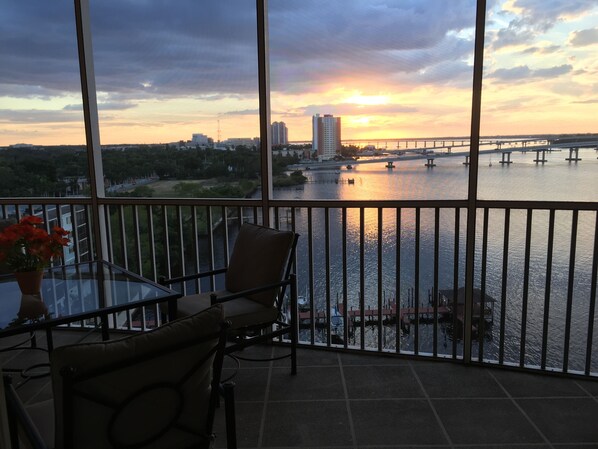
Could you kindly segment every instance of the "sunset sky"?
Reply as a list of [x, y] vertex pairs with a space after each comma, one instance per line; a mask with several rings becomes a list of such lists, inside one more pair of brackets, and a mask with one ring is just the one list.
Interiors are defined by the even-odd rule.
[[[272, 119], [286, 122], [290, 140], [311, 140], [311, 117], [314, 113], [341, 115], [343, 139], [374, 139], [469, 135], [470, 122], [475, 0], [300, 0], [269, 0], [269, 9]], [[153, 0], [91, 0], [94, 57], [102, 143], [157, 143], [191, 139], [192, 133], [203, 133], [215, 139], [258, 136], [257, 68], [254, 0], [179, 0], [175, 3]], [[598, 132], [598, 0], [488, 0], [481, 135]], [[0, 25], [0, 146], [18, 143], [45, 144], [83, 144], [84, 137], [72, 1], [29, 0], [4, 2]]]

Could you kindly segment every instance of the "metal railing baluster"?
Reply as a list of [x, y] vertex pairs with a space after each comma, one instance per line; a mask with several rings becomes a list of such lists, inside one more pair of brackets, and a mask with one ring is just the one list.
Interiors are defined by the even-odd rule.
[[551, 208], [549, 215], [549, 221], [547, 245], [547, 250], [545, 282], [544, 310], [542, 336], [541, 361], [541, 368], [543, 371], [546, 367], [547, 359], [548, 335], [550, 311], [552, 275], [552, 264], [554, 241], [555, 217], [555, 210]]
[[565, 323], [564, 348], [563, 367], [563, 372], [567, 374], [569, 366], [569, 355], [571, 332], [572, 311], [573, 303], [574, 282], [575, 270], [575, 264], [577, 240], [578, 216], [578, 211], [574, 210], [572, 214], [572, 222], [571, 231], [570, 250], [569, 269], [568, 278], [567, 299]]
[[460, 248], [460, 216], [461, 212], [459, 208], [455, 208], [454, 246], [454, 264], [453, 283], [452, 326], [453, 331], [452, 354], [453, 359], [457, 359], [457, 338], [455, 338], [455, 334], [458, 325], [457, 318], [457, 312], [458, 304], [459, 272]]
[[527, 218], [525, 242], [524, 269], [522, 300], [521, 323], [520, 346], [520, 355], [519, 366], [522, 367], [525, 365], [525, 356], [527, 332], [528, 299], [529, 293], [529, 283], [530, 261], [531, 246], [532, 224], [532, 209], [527, 209]]
[[342, 207], [342, 291], [343, 297], [342, 299], [343, 303], [344, 343], [345, 348], [348, 348], [349, 332], [349, 324], [350, 326], [348, 311], [348, 289], [347, 266], [347, 209]]
[[312, 346], [315, 342], [315, 328], [316, 314], [314, 296], [314, 267], [313, 240], [313, 217], [312, 208], [308, 208], [308, 224], [307, 222], [308, 230], [308, 275], [309, 305], [310, 321], [309, 319], [310, 327], [310, 339]]
[[[206, 206], [206, 222], [207, 230], [206, 228], [208, 242], [209, 254], [209, 264], [208, 271], [211, 271], [215, 269], [214, 248], [213, 229], [213, 225], [212, 206]], [[211, 291], [215, 290], [215, 277], [210, 275], [210, 289]]]
[[395, 296], [394, 300], [395, 308], [395, 346], [396, 344], [395, 352], [400, 353], [401, 351], [401, 312], [400, 314], [401, 306], [401, 228], [401, 208], [396, 208], [395, 241], [396, 246], [395, 251]]
[[415, 270], [414, 293], [414, 317], [415, 321], [414, 340], [414, 353], [419, 355], [419, 315], [420, 309], [419, 305], [420, 301], [420, 234], [421, 214], [421, 210], [419, 207], [415, 209], [415, 250], [414, 257], [415, 255], [414, 266]]
[[504, 364], [505, 331], [506, 327], [506, 312], [507, 292], [508, 270], [509, 231], [510, 227], [510, 209], [505, 210], [504, 226], [503, 249], [502, 283], [501, 292], [501, 308], [500, 331], [499, 354], [499, 364]]
[[360, 219], [359, 226], [359, 259], [360, 263], [359, 272], [359, 301], [360, 323], [360, 348], [365, 350], [365, 234], [365, 207], [359, 207], [360, 214], [359, 219]]
[[377, 276], [377, 302], [378, 312], [377, 317], [378, 323], [377, 327], [378, 337], [378, 351], [383, 351], [383, 308], [386, 306], [383, 303], [383, 255], [382, 251], [383, 241], [382, 227], [383, 219], [383, 209], [378, 207], [377, 234], [377, 261], [378, 265]]
[[591, 277], [590, 298], [588, 318], [587, 345], [586, 351], [585, 370], [584, 372], [587, 377], [591, 374], [592, 346], [594, 331], [594, 323], [596, 304], [598, 270], [598, 212], [596, 212], [594, 242]]
[[330, 279], [330, 208], [323, 208], [324, 216], [324, 225], [325, 269], [325, 304], [326, 316], [325, 320], [326, 328], [326, 343], [329, 347], [331, 343], [331, 317], [332, 311], [331, 302]]
[[478, 358], [479, 362], [483, 362], [484, 346], [485, 320], [485, 305], [487, 270], [488, 238], [489, 214], [489, 208], [484, 208], [483, 222], [482, 253], [481, 269], [480, 300], [480, 315], [478, 325], [479, 332], [478, 333]]
[[435, 222], [434, 229], [434, 258], [433, 265], [434, 275], [432, 295], [433, 307], [433, 355], [435, 358], [438, 354], [438, 310], [439, 288], [439, 247], [440, 225], [440, 209], [436, 206], [434, 218]]

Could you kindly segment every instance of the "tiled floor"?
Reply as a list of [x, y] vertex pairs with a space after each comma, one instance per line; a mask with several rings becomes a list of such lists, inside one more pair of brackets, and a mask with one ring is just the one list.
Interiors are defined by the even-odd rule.
[[[445, 448], [526, 449], [563, 448], [598, 449], [598, 381], [586, 381], [459, 365], [447, 362], [418, 361], [375, 355], [358, 355], [303, 348], [299, 353], [299, 367], [297, 376], [290, 376], [289, 359], [264, 363], [242, 361], [237, 371], [232, 361], [227, 359], [225, 376], [236, 372], [235, 383], [238, 445], [245, 448]], [[47, 378], [30, 380], [18, 390], [24, 401], [33, 402], [47, 398], [51, 393]], [[44, 359], [44, 353], [23, 353], [1, 354], [4, 366], [23, 366]], [[219, 409], [215, 427], [218, 435], [216, 447], [226, 448], [223, 411]], [[260, 347], [244, 351], [247, 356], [278, 355], [285, 348], [273, 347]], [[63, 340], [73, 340], [68, 334]]]

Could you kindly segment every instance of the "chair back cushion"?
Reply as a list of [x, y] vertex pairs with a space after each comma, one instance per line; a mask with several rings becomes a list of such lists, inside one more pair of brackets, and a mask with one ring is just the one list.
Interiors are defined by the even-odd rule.
[[[213, 351], [218, 342], [218, 334], [223, 318], [222, 308], [218, 305], [186, 318], [170, 322], [155, 330], [112, 341], [81, 344], [59, 347], [51, 353], [51, 370], [55, 402], [56, 428], [56, 448], [64, 447], [64, 432], [73, 431], [74, 448], [99, 449], [117, 447], [139, 447], [153, 449], [172, 447], [203, 447], [206, 443], [212, 377]], [[74, 370], [73, 395], [63, 398], [67, 380], [60, 372], [68, 366]], [[73, 405], [72, 422], [66, 422], [69, 418], [63, 415], [68, 409], [65, 399]]]
[[[294, 233], [290, 231], [281, 231], [247, 223], [242, 225], [234, 245], [225, 279], [226, 288], [229, 292], [236, 293], [241, 291], [279, 282], [283, 279], [294, 241]], [[273, 307], [279, 288], [247, 296], [252, 300], [257, 301], [268, 307]]]

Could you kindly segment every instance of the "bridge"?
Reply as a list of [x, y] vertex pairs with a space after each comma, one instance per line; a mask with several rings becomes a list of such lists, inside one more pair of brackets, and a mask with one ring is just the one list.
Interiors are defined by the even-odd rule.
[[[431, 147], [416, 149], [386, 150], [384, 156], [375, 156], [366, 159], [362, 157], [356, 160], [334, 160], [291, 165], [288, 170], [335, 169], [362, 164], [382, 163], [389, 164], [410, 160], [427, 160], [426, 166], [433, 167], [435, 159], [440, 158], [460, 156], [465, 158], [464, 165], [469, 165], [470, 151], [453, 151], [453, 146], [446, 145], [439, 147]], [[527, 145], [531, 142], [537, 142], [538, 140], [525, 139], [516, 141], [497, 141], [480, 143], [480, 147], [484, 145], [494, 145], [495, 148], [479, 150], [479, 154], [501, 154], [501, 158], [498, 162], [502, 164], [511, 164], [510, 156], [511, 152], [527, 152], [532, 151], [537, 153], [536, 163], [546, 163], [545, 152], [569, 150], [569, 157], [564, 160], [577, 162], [581, 160], [578, 155], [579, 148], [594, 148], [598, 150], [598, 140], [561, 143], [553, 143], [549, 142], [539, 145]], [[506, 143], [512, 146], [505, 147]]]

